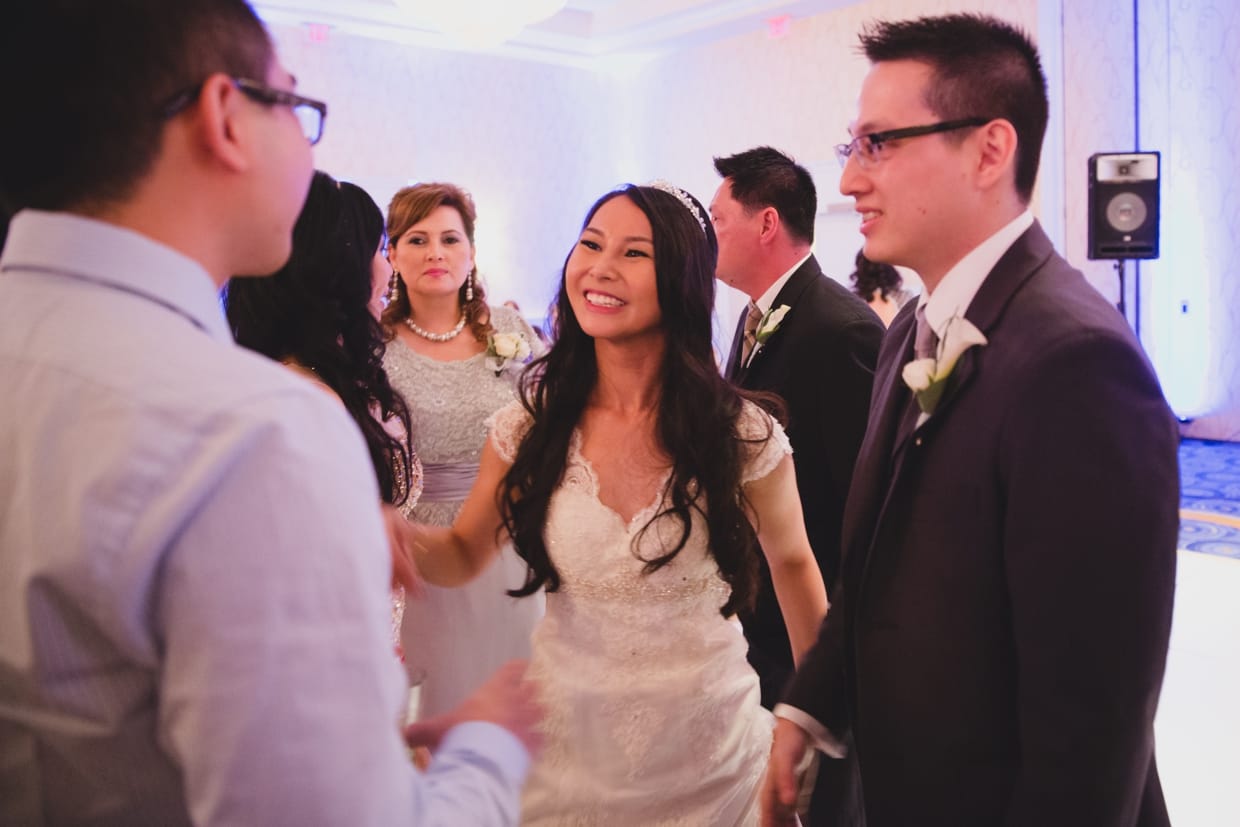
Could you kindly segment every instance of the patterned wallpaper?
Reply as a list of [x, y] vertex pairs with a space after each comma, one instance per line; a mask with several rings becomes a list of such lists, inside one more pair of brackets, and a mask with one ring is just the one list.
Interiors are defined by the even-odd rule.
[[1069, 258], [1113, 299], [1119, 292], [1112, 263], [1086, 261], [1087, 157], [1095, 151], [1159, 150], [1161, 154], [1160, 259], [1127, 266], [1129, 317], [1136, 319], [1136, 281], [1140, 284], [1140, 334], [1176, 414], [1192, 419], [1184, 433], [1205, 438], [1240, 440], [1240, 279], [1236, 278], [1240, 249], [1234, 229], [1240, 221], [1240, 204], [1233, 185], [1240, 168], [1240, 9], [1234, 3], [1193, 0], [1141, 0], [1125, 3], [1093, 1], [1065, 3], [1064, 52], [1068, 57], [1066, 100], [1068, 192], [1080, 195], [1067, 200]]
[[298, 78], [298, 89], [330, 103], [324, 136], [316, 150], [316, 164], [337, 177], [363, 185], [384, 210], [397, 188], [418, 181], [447, 180], [469, 189], [477, 204], [477, 260], [491, 299], [516, 299], [527, 316], [542, 318], [558, 284], [559, 272], [590, 203], [622, 179], [616, 160], [625, 136], [613, 127], [618, 93], [612, 79], [588, 71], [496, 57], [460, 54], [332, 33], [327, 43], [313, 43], [302, 28], [271, 26], [283, 62]]
[[1235, 187], [1240, 168], [1240, 8], [1235, 3], [1195, 0], [1141, 0], [1142, 31], [1142, 133], [1143, 142], [1163, 149], [1162, 226], [1162, 258], [1149, 266], [1150, 326], [1156, 362], [1172, 400], [1197, 419], [1186, 430], [1192, 436], [1240, 441], [1240, 234], [1240, 198]]
[[[1095, 152], [1137, 149], [1133, 60], [1139, 54], [1140, 148], [1162, 151], [1162, 259], [1140, 263], [1140, 333], [1176, 413], [1194, 420], [1185, 430], [1196, 437], [1240, 439], [1240, 233], [1240, 199], [1236, 186], [1240, 134], [1240, 5], [1220, 0], [901, 0], [868, 0], [793, 23], [788, 36], [771, 40], [763, 30], [661, 57], [634, 71], [588, 71], [495, 57], [463, 55], [333, 34], [327, 44], [312, 43], [300, 28], [273, 26], [283, 58], [307, 92], [331, 103], [327, 131], [317, 155], [321, 168], [366, 186], [382, 205], [396, 188], [411, 180], [448, 179], [472, 189], [480, 207], [478, 260], [496, 298], [517, 298], [528, 315], [539, 316], [552, 295], [560, 266], [589, 203], [619, 181], [668, 177], [708, 203], [718, 183], [710, 158], [767, 142], [787, 151], [811, 168], [820, 190], [817, 255], [831, 275], [844, 281], [861, 240], [849, 204], [837, 191], [839, 170], [829, 147], [843, 138], [867, 64], [855, 51], [856, 33], [866, 20], [976, 9], [1009, 19], [1037, 34], [1050, 82], [1052, 117], [1034, 209], [1070, 261], [1110, 300], [1119, 298], [1114, 264], [1087, 260], [1087, 158]], [[727, 338], [743, 300], [725, 287], [719, 302], [721, 336]], [[1135, 318], [1137, 265], [1128, 264], [1129, 316]]]

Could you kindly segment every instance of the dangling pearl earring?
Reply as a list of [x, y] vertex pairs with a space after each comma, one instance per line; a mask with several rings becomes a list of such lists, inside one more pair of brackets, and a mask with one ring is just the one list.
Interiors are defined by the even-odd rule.
[[399, 285], [399, 272], [393, 268], [388, 287], [388, 293], [389, 299], [395, 295]]
[[465, 296], [466, 303], [472, 302], [474, 298], [474, 293], [473, 284], [476, 271], [472, 270], [467, 278], [467, 284]]

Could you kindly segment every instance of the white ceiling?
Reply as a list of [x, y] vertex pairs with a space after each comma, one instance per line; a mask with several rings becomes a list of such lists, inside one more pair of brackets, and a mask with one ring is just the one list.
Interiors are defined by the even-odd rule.
[[[602, 60], [643, 57], [768, 28], [770, 20], [789, 14], [793, 20], [851, 4], [857, 0], [648, 0], [570, 0], [564, 9], [550, 18], [529, 27], [493, 52], [542, 61], [590, 66]], [[255, 0], [254, 5], [265, 21], [290, 25], [320, 25], [329, 35], [336, 32], [444, 49], [464, 48], [395, 0]]]

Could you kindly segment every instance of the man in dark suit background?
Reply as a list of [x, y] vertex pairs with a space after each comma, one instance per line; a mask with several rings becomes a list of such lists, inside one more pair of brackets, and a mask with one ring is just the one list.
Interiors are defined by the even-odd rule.
[[[746, 389], [777, 393], [785, 402], [797, 482], [809, 539], [828, 591], [838, 571], [841, 520], [855, 459], [865, 429], [875, 361], [884, 329], [874, 313], [850, 291], [825, 276], [811, 252], [817, 203], [815, 187], [808, 172], [786, 155], [768, 146], [713, 160], [723, 180], [709, 208], [720, 245], [716, 278], [747, 294], [756, 319], [770, 312], [766, 328], [746, 345], [745, 322], [749, 312], [742, 313], [726, 368], [726, 377]], [[742, 617], [751, 662], [761, 679], [762, 703], [770, 709], [778, 700], [793, 670], [792, 652], [766, 564], [754, 612]]]
[[1156, 378], [1125, 320], [1057, 253], [1029, 210], [1048, 110], [1041, 60], [1026, 34], [992, 17], [956, 15], [871, 26], [860, 40], [873, 65], [862, 87], [852, 141], [838, 149], [844, 168], [840, 191], [855, 198], [868, 258], [916, 269], [928, 292], [899, 313], [880, 352], [869, 428], [861, 448], [846, 511], [841, 578], [818, 641], [803, 661], [781, 705], [763, 803], [766, 824], [791, 824], [795, 764], [809, 744], [838, 755], [841, 740], [852, 737], [869, 825], [1164, 825], [1169, 823], [1154, 761], [1153, 722], [1164, 671], [1172, 608], [1178, 511], [1177, 435]]

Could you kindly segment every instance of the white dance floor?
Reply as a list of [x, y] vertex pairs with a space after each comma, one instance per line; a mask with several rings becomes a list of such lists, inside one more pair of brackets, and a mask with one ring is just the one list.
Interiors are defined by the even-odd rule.
[[1237, 827], [1240, 823], [1240, 560], [1181, 550], [1178, 556], [1177, 589], [1168, 666], [1155, 725], [1158, 763], [1173, 827]]

